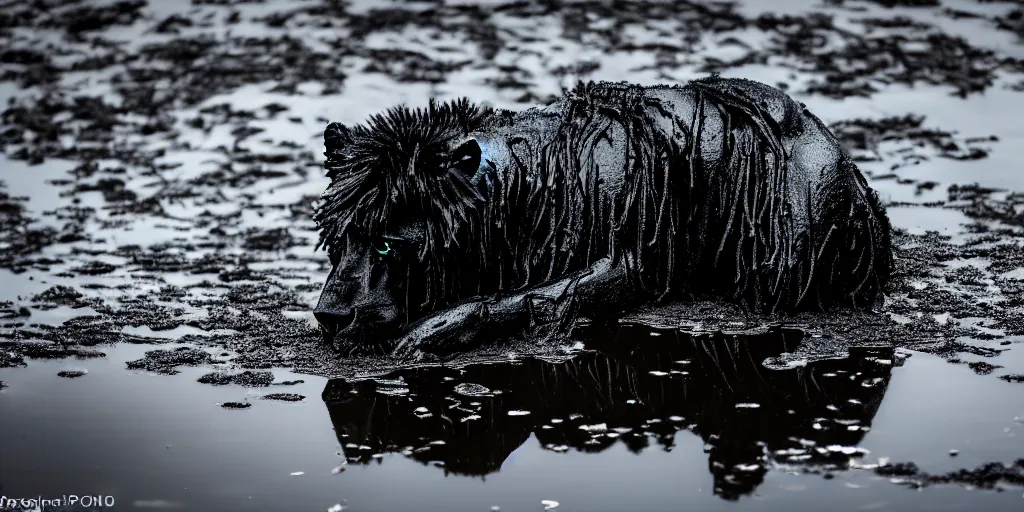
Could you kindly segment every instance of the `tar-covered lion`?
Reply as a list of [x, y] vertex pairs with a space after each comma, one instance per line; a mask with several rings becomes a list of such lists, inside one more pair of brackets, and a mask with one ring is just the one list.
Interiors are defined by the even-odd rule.
[[782, 92], [754, 81], [711, 77], [682, 85], [646, 87], [622, 83], [583, 83], [549, 106], [517, 112], [482, 107], [465, 100], [430, 104], [426, 109], [394, 108], [354, 128], [332, 122], [325, 131], [326, 167], [332, 181], [314, 214], [333, 266], [314, 312], [326, 339], [343, 353], [391, 351], [404, 354], [447, 354], [500, 338], [567, 332], [580, 316], [600, 323], [651, 302], [721, 297], [762, 313], [870, 307], [880, 301], [893, 265], [889, 220], [874, 191], [820, 120]]

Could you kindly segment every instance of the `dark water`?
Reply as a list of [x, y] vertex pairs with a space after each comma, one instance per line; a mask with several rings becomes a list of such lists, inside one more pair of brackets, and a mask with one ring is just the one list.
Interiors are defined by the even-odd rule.
[[[122, 346], [96, 362], [46, 361], [0, 374], [12, 386], [0, 395], [3, 494], [9, 496], [111, 495], [120, 510], [160, 506], [199, 510], [326, 510], [337, 503], [359, 510], [542, 510], [542, 500], [557, 500], [560, 510], [821, 510], [823, 506], [839, 510], [1020, 510], [1023, 490], [1011, 487], [1002, 492], [971, 490], [963, 485], [932, 485], [917, 491], [873, 471], [880, 460], [916, 462], [922, 471], [936, 475], [993, 461], [1010, 462], [1024, 452], [1024, 401], [1013, 383], [978, 376], [965, 366], [954, 368], [935, 356], [883, 348], [855, 350], [850, 357], [786, 370], [765, 370], [758, 362], [792, 347], [801, 340], [797, 331], [779, 331], [756, 337], [691, 336], [627, 326], [584, 332], [590, 346], [606, 348], [558, 364], [534, 360], [453, 369], [419, 369], [356, 384], [277, 372], [277, 382], [301, 378], [304, 383], [260, 388], [214, 387], [195, 382], [204, 370], [190, 367], [174, 377], [123, 371], [124, 362], [141, 356], [144, 347]], [[285, 403], [259, 399], [271, 391], [305, 394], [303, 402]], [[72, 379], [54, 377], [59, 370], [88, 367], [88, 375]], [[1000, 361], [1018, 372], [1024, 364], [1012, 351]], [[247, 400], [249, 409], [228, 411], [217, 403]]]
[[[1007, 469], [1024, 457], [1024, 385], [1008, 377], [1024, 374], [1024, 201], [953, 202], [954, 183], [1024, 192], [1021, 162], [1024, 71], [1020, 3], [951, 1], [916, 7], [881, 1], [742, 3], [734, 10], [697, 8], [685, 2], [592, 2], [575, 9], [491, 1], [477, 11], [465, 2], [171, 1], [89, 12], [112, 1], [0, 3], [0, 79], [0, 143], [0, 497], [112, 496], [117, 510], [420, 511], [540, 511], [554, 500], [558, 511], [867, 510], [1024, 510], [1024, 466]], [[581, 79], [677, 84], [714, 72], [782, 86], [837, 132], [884, 201], [908, 251], [927, 244], [929, 233], [951, 236], [922, 254], [933, 259], [891, 295], [878, 317], [906, 327], [845, 357], [769, 371], [760, 362], [813, 341], [794, 329], [753, 336], [698, 335], [630, 326], [579, 332], [586, 350], [557, 363], [511, 356], [508, 363], [403, 371], [372, 382], [321, 379], [309, 348], [318, 339], [309, 314], [328, 268], [308, 212], [327, 182], [321, 171], [322, 132], [327, 120], [355, 123], [396, 104], [466, 96], [501, 108], [525, 109]], [[213, 356], [165, 376], [126, 367], [150, 350], [174, 348], [179, 341], [201, 347]], [[206, 373], [270, 367], [278, 384], [262, 387], [200, 384]], [[843, 130], [844, 122], [862, 118], [890, 120], [863, 131]], [[892, 129], [892, 117], [925, 116], [913, 130]], [[58, 284], [74, 291], [49, 302], [36, 297]], [[97, 350], [103, 357], [76, 360], [68, 349]], [[303, 395], [297, 403], [262, 398], [279, 393]]]

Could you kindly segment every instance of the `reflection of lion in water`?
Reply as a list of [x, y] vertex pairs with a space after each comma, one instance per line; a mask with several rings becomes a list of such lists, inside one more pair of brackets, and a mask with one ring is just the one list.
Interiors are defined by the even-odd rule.
[[[677, 433], [685, 427], [712, 448], [706, 451], [715, 494], [730, 501], [757, 490], [773, 465], [809, 472], [819, 469], [840, 471], [861, 455], [825, 448], [859, 446], [882, 403], [893, 367], [877, 360], [894, 358], [894, 348], [854, 349], [847, 358], [810, 362], [804, 367], [765, 371], [760, 362], [800, 345], [803, 331], [774, 329], [756, 336], [690, 335], [674, 330], [655, 331], [637, 326], [589, 326], [575, 332], [592, 350], [560, 363], [528, 358], [507, 364], [473, 364], [456, 369], [440, 367], [397, 370], [380, 379], [355, 381], [332, 379], [322, 392], [340, 445], [360, 448], [342, 448], [349, 463], [376, 464], [378, 453], [397, 452], [424, 464], [442, 460], [445, 475], [485, 476], [504, 469], [512, 453], [532, 437], [545, 449], [598, 453], [620, 443], [635, 454], [658, 445], [668, 450], [681, 440]], [[657, 343], [646, 342], [652, 333], [661, 334]], [[512, 410], [529, 411], [527, 416], [508, 415]], [[587, 462], [596, 466], [610, 461], [594, 458]]]
[[654, 301], [717, 295], [765, 312], [871, 306], [880, 297], [892, 265], [889, 221], [874, 192], [822, 122], [784, 94], [757, 82], [713, 77], [680, 86], [643, 87], [625, 84], [582, 84], [552, 105], [519, 113], [482, 109], [464, 100], [414, 111], [400, 106], [353, 129], [332, 123], [325, 132], [328, 175], [333, 179], [315, 216], [334, 265], [315, 312], [327, 338], [345, 350], [369, 346], [442, 352], [460, 349], [483, 333], [510, 335], [528, 330], [568, 327], [579, 313], [597, 321]]

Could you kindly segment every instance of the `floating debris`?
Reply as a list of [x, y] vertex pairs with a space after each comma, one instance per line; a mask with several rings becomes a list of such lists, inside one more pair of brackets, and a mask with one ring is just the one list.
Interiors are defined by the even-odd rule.
[[506, 413], [510, 416], [522, 416], [529, 415], [531, 411], [519, 410], [511, 410]]
[[274, 400], [281, 401], [296, 402], [304, 400], [305, 396], [300, 394], [288, 393], [272, 393], [270, 394], [264, 395], [260, 398], [267, 400]]
[[492, 394], [491, 390], [481, 385], [473, 383], [461, 383], [455, 386], [454, 391], [460, 395], [476, 397], [483, 396], [489, 396]]
[[146, 352], [144, 358], [126, 363], [127, 369], [139, 369], [167, 375], [174, 375], [180, 372], [174, 367], [181, 366], [196, 366], [210, 364], [214, 361], [209, 353], [194, 347], [183, 346], [172, 350], [159, 349]]
[[978, 361], [974, 362], [968, 363], [968, 367], [972, 370], [979, 375], [987, 375], [1002, 367], [1001, 365], [996, 365], [982, 361]]
[[231, 374], [224, 372], [214, 372], [203, 375], [198, 380], [198, 382], [217, 386], [233, 384], [239, 385], [245, 387], [265, 387], [271, 385], [274, 379], [273, 374], [268, 371], [247, 371], [236, 374]]

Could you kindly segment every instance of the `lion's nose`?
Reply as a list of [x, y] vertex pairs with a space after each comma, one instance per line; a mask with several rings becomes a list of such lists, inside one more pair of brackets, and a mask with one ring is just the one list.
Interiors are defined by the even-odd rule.
[[352, 309], [347, 309], [343, 310], [333, 310], [329, 311], [321, 310], [314, 311], [314, 316], [321, 326], [331, 334], [335, 334], [349, 326], [352, 322], [354, 318], [354, 313]]

